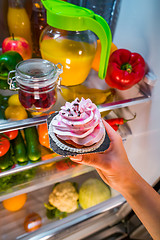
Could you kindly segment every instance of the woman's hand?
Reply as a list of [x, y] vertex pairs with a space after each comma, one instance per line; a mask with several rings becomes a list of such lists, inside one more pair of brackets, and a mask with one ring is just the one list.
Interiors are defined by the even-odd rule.
[[104, 181], [113, 188], [120, 192], [126, 199], [139, 218], [152, 236], [154, 240], [160, 240], [160, 230], [159, 226], [160, 222], [160, 195], [139, 175], [134, 169], [131, 165], [129, 161], [120, 136], [117, 132], [115, 132], [109, 124], [103, 121], [104, 125], [109, 136], [111, 142], [109, 148], [103, 153], [95, 153], [83, 155], [78, 155], [74, 157], [70, 157], [73, 161], [92, 166], [96, 168], [99, 174]]
[[109, 185], [115, 189], [119, 191], [126, 188], [127, 187], [128, 179], [135, 171], [132, 167], [129, 161], [125, 150], [123, 144], [121, 137], [110, 125], [103, 120], [103, 123], [105, 127], [111, 142], [109, 147], [105, 152], [101, 153], [94, 153], [82, 155], [78, 155], [73, 157], [70, 157], [73, 161], [81, 163], [87, 165], [95, 167], [97, 170], [102, 179]]

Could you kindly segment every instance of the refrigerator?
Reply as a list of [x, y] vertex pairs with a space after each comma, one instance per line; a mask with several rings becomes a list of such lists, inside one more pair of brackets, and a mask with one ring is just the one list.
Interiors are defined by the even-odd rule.
[[[48, 201], [48, 197], [56, 183], [68, 181], [76, 182], [80, 188], [84, 181], [90, 178], [100, 178], [95, 169], [91, 167], [83, 165], [78, 165], [62, 171], [55, 168], [55, 162], [63, 160], [61, 156], [54, 157], [51, 155], [44, 160], [22, 166], [17, 166], [14, 168], [6, 171], [0, 172], [0, 178], [4, 180], [13, 175], [11, 186], [0, 192], [0, 239], [4, 240], [21, 239], [40, 240], [53, 239], [78, 240], [83, 239], [88, 240], [117, 239], [152, 239], [134, 213], [129, 205], [121, 194], [113, 189], [111, 189], [111, 198], [90, 208], [84, 210], [80, 208], [75, 212], [62, 219], [48, 219], [46, 215], [46, 210], [43, 204]], [[160, 123], [159, 125], [160, 111], [159, 107], [160, 99], [160, 84], [159, 80], [160, 74], [159, 60], [160, 50], [159, 44], [160, 40], [160, 31], [159, 27], [160, 17], [159, 13], [160, 5], [159, 0], [128, 0], [114, 1], [104, 0], [103, 5], [111, 4], [113, 17], [109, 19], [104, 15], [109, 23], [113, 34], [113, 41], [117, 47], [140, 53], [144, 57], [149, 69], [149, 74], [144, 77], [140, 83], [125, 91], [116, 90], [116, 97], [114, 102], [100, 105], [99, 109], [101, 113], [110, 110], [109, 116], [114, 117], [123, 117], [127, 119], [132, 118], [136, 112], [136, 118], [120, 127], [118, 131], [122, 137], [124, 146], [128, 155], [129, 160], [138, 173], [152, 186], [159, 192], [160, 168], [160, 163], [159, 159], [160, 153]], [[42, 116], [18, 121], [0, 121], [0, 133], [13, 129], [23, 129], [32, 126], [36, 126], [46, 122], [46, 116]], [[27, 200], [23, 208], [18, 211], [12, 212], [7, 211], [3, 206], [2, 202], [5, 200], [23, 193], [27, 193]], [[38, 213], [41, 217], [42, 221], [42, 225], [38, 230], [31, 232], [24, 231], [24, 219], [32, 212]], [[8, 36], [8, 32], [5, 20], [7, 9], [7, 5], [5, 1], [1, 1], [0, 27], [1, 31], [0, 39], [1, 43], [4, 38]], [[89, 86], [100, 89], [104, 89], [107, 85], [104, 81], [99, 79], [98, 74], [92, 69], [86, 81]], [[78, 1], [79, 5], [84, 5], [87, 7], [92, 7], [101, 2], [85, 0], [87, 1]], [[57, 110], [66, 102], [58, 92], [58, 100], [53, 109]], [[22, 178], [18, 181], [13, 177], [19, 174], [24, 174]], [[0, 94], [5, 95], [9, 95], [10, 91], [6, 90], [2, 90]], [[98, 11], [98, 14], [104, 14]]]

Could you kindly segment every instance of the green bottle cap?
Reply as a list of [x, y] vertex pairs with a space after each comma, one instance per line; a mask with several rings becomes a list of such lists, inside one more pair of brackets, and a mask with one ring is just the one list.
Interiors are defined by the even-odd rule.
[[56, 28], [65, 30], [70, 31], [82, 31], [89, 30], [93, 32], [97, 35], [100, 40], [101, 44], [101, 54], [100, 61], [99, 72], [98, 74], [101, 79], [105, 78], [110, 54], [110, 50], [112, 39], [111, 31], [109, 26], [105, 19], [99, 15], [96, 14], [91, 10], [81, 7], [75, 5], [61, 0], [41, 0], [43, 4], [46, 9], [47, 17], [47, 21], [48, 25], [49, 25]]

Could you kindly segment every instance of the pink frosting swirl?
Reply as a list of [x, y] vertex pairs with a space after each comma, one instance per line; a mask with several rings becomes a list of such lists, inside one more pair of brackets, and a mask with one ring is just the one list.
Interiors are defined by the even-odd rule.
[[54, 119], [53, 117], [51, 124], [52, 124], [53, 131], [60, 139], [65, 140], [71, 140], [77, 144], [79, 145], [90, 146], [99, 141], [103, 137], [105, 129], [101, 120], [101, 116], [99, 111], [95, 104], [89, 99], [86, 99], [82, 98], [81, 101], [77, 98], [72, 102], [66, 102], [65, 106], [62, 106], [61, 109]]

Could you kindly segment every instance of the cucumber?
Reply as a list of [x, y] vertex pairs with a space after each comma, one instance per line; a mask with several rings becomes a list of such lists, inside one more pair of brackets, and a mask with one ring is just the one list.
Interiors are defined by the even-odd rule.
[[28, 161], [27, 152], [25, 144], [21, 133], [19, 129], [17, 137], [15, 139], [11, 140], [12, 148], [13, 146], [13, 151], [15, 156], [15, 160], [19, 163], [27, 163]]
[[35, 126], [33, 127], [25, 128], [24, 131], [26, 143], [27, 148], [27, 152], [28, 158], [32, 161], [36, 161], [40, 159], [41, 157], [40, 145], [39, 140], [37, 129]]
[[8, 168], [13, 166], [14, 164], [13, 159], [11, 153], [11, 147], [10, 147], [6, 154], [1, 157], [0, 158], [0, 168], [1, 170], [5, 170], [8, 169]]

